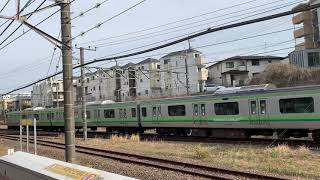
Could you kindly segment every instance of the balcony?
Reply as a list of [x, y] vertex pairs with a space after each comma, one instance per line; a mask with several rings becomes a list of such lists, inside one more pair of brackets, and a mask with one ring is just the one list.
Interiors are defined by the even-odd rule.
[[207, 62], [208, 61], [204, 58], [202, 57], [198, 57], [194, 60], [196, 60], [196, 65], [199, 66], [204, 67]]
[[302, 23], [305, 22], [311, 22], [311, 12], [309, 11], [305, 12], [303, 12], [296, 15], [292, 18], [292, 20], [293, 24], [297, 25]]
[[198, 73], [198, 80], [201, 81], [206, 81], [208, 78], [208, 70], [207, 69], [203, 69], [199, 72]]
[[312, 27], [310, 26], [305, 25], [305, 26], [301, 28], [294, 31], [294, 36], [297, 40], [297, 38], [301, 38], [312, 34]]

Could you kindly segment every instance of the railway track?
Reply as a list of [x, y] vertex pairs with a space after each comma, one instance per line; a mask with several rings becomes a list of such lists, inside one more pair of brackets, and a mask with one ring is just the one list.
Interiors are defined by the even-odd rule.
[[[238, 179], [260, 179], [281, 180], [285, 180], [286, 178], [272, 176], [234, 170], [218, 168], [183, 162], [153, 157], [140, 155], [136, 154], [119, 152], [115, 151], [108, 150], [81, 146], [76, 146], [76, 152], [99, 157], [104, 158], [111, 159], [119, 161], [126, 163], [131, 163], [139, 165], [157, 168], [165, 170], [173, 171], [187, 174], [203, 178], [214, 179], [221, 179], [225, 180]], [[44, 140], [38, 140], [38, 144], [44, 146], [60, 149], [64, 149], [65, 145], [62, 143], [55, 142]], [[0, 138], [17, 141], [19, 140], [19, 137], [10, 135], [0, 135]], [[32, 142], [32, 139], [29, 141]]]

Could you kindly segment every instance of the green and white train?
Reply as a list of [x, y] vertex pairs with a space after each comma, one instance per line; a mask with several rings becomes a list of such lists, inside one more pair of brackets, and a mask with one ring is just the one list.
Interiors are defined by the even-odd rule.
[[[115, 131], [125, 133], [135, 133], [150, 129], [155, 129], [158, 134], [189, 136], [216, 137], [234, 137], [241, 138], [256, 135], [272, 136], [275, 132], [282, 137], [307, 137], [311, 133], [314, 140], [320, 143], [320, 86], [303, 86], [305, 87], [282, 88], [267, 90], [258, 90], [234, 93], [229, 94], [192, 96], [184, 97], [147, 100], [133, 102], [87, 105], [87, 111], [88, 127], [94, 130], [98, 127], [106, 127], [108, 131]], [[35, 118], [39, 128], [53, 130], [63, 130], [64, 126], [63, 115], [63, 108], [46, 109], [18, 112], [11, 112], [7, 114], [7, 126], [12, 129], [18, 129], [20, 118]], [[80, 107], [75, 107], [75, 125], [78, 130], [82, 127], [81, 112]]]

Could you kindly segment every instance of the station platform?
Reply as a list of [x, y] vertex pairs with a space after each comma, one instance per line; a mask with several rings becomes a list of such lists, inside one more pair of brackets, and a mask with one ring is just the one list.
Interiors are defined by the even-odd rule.
[[133, 180], [134, 178], [127, 177], [112, 173], [107, 172], [82, 166], [44, 157], [18, 151], [10, 155], [7, 155], [0, 158], [0, 180], [36, 180], [40, 179], [57, 180]]

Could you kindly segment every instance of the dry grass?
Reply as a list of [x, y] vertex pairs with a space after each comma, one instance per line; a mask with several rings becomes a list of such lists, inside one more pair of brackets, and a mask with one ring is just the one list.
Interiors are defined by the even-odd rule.
[[311, 85], [320, 84], [320, 70], [318, 69], [306, 69], [300, 68], [296, 66], [288, 64], [277, 63], [273, 63], [268, 66], [265, 71], [251, 80], [250, 84], [273, 84], [277, 86], [278, 87], [289, 87], [305, 85]]
[[114, 136], [110, 139], [90, 139], [85, 144], [82, 140], [78, 140], [78, 144], [87, 145], [89, 144], [96, 147], [114, 150], [161, 157], [186, 161], [203, 163], [209, 165], [242, 170], [254, 170], [260, 172], [277, 174], [309, 179], [320, 179], [320, 154], [310, 150], [306, 147], [302, 147], [293, 149], [285, 145], [269, 148], [257, 146], [245, 145], [232, 145], [210, 144], [196, 144], [192, 143], [188, 144], [180, 143], [182, 144], [154, 141], [140, 141], [139, 136], [135, 135], [133, 136], [126, 136], [124, 137]]

